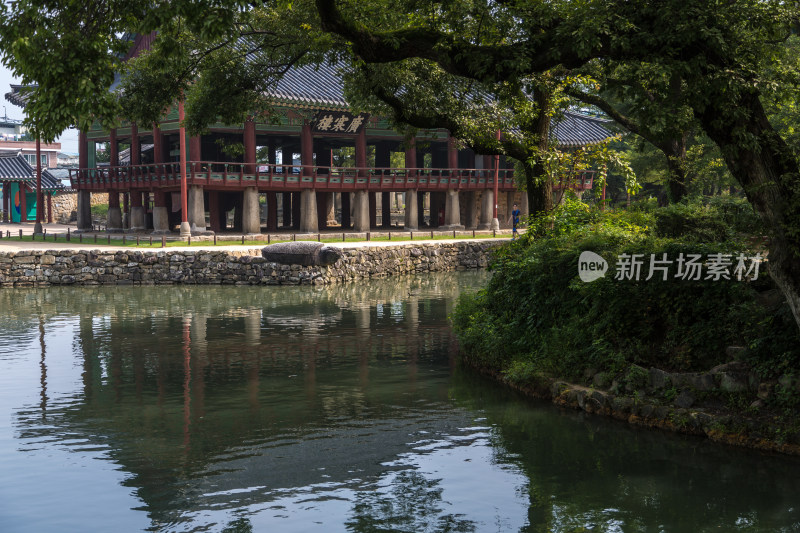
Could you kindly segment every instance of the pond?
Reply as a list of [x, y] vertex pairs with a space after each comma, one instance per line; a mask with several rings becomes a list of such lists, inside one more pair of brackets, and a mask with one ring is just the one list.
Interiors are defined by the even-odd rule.
[[327, 287], [233, 287], [203, 286], [4, 289], [0, 292], [0, 517], [3, 532], [212, 531], [236, 532], [383, 531], [456, 531], [605, 532], [800, 531], [800, 461], [720, 446], [701, 439], [627, 427], [624, 423], [585, 415], [522, 397], [459, 365], [457, 344], [447, 320], [459, 293], [475, 290], [488, 278], [486, 273], [435, 274]]

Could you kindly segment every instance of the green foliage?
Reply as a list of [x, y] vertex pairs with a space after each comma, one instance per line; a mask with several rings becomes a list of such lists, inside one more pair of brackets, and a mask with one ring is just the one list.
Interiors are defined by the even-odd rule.
[[91, 210], [92, 218], [97, 219], [107, 219], [108, 209], [109, 209], [108, 204], [96, 204], [91, 206]]
[[114, 126], [121, 110], [117, 96], [110, 89], [130, 47], [132, 35], [149, 33], [155, 29], [164, 33], [179, 20], [182, 29], [204, 39], [213, 40], [226, 33], [247, 3], [241, 0], [186, 0], [156, 3], [131, 0], [109, 0], [100, 4], [73, 0], [20, 0], [0, 5], [0, 59], [26, 84], [38, 84], [38, 88], [31, 90], [26, 108], [27, 122], [43, 141], [51, 141], [65, 129], [74, 125], [86, 131], [97, 118], [107, 127]]
[[[758, 345], [760, 355], [800, 341], [796, 331], [770, 328], [771, 314], [756, 303], [755, 292], [772, 286], [762, 266], [759, 281], [713, 280], [690, 281], [674, 278], [674, 265], [667, 280], [662, 280], [660, 273], [646, 281], [649, 257], [661, 258], [663, 253], [673, 260], [683, 253], [755, 254], [725, 221], [738, 210], [739, 200], [723, 205], [687, 204], [658, 209], [649, 208], [602, 213], [571, 199], [552, 214], [532, 221], [529, 235], [501, 249], [493, 266], [495, 274], [484, 291], [461, 299], [452, 319], [467, 357], [492, 368], [523, 376], [542, 372], [578, 380], [585, 367], [616, 373], [627, 371], [634, 389], [641, 380], [632, 364], [646, 368], [650, 366], [679, 371], [703, 370], [725, 361], [725, 347], [733, 345]], [[586, 284], [578, 279], [578, 256], [588, 249], [607, 259], [610, 269], [605, 277]], [[640, 281], [614, 279], [614, 267], [619, 254], [645, 254]], [[787, 365], [799, 357], [795, 344]]]

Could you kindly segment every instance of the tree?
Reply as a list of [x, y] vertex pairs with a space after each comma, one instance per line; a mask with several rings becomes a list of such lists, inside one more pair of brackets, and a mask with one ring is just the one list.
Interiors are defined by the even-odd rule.
[[[770, 231], [769, 270], [783, 292], [800, 328], [800, 168], [795, 152], [769, 121], [762, 98], [775, 92], [764, 64], [781, 60], [782, 47], [800, 20], [800, 5], [778, 0], [735, 0], [710, 4], [704, 0], [628, 1], [531, 3], [522, 1], [499, 2], [480, 12], [512, 26], [506, 34], [486, 36], [463, 30], [476, 20], [462, 8], [450, 9], [452, 3], [440, 4], [425, 14], [415, 11], [398, 24], [395, 19], [370, 14], [371, 2], [354, 5], [330, 0], [315, 0], [323, 28], [348, 40], [352, 50], [363, 62], [380, 64], [418, 57], [436, 62], [445, 72], [486, 83], [521, 79], [559, 67], [575, 69], [598, 57], [608, 61], [647, 63], [660, 70], [679, 72], [687, 87], [682, 99], [706, 134], [720, 147], [727, 166]], [[475, 2], [476, 10], [487, 7], [487, 3]]]
[[686, 160], [688, 143], [692, 132], [697, 126], [690, 108], [682, 102], [687, 87], [677, 71], [653, 71], [650, 65], [640, 63], [624, 64], [595, 61], [589, 63], [589, 72], [598, 79], [603, 92], [589, 90], [584, 86], [571, 86], [567, 88], [567, 94], [602, 111], [627, 130], [643, 138], [661, 151], [665, 158], [668, 174], [666, 181], [669, 198], [672, 202], [679, 202], [687, 195], [689, 183]]
[[207, 39], [213, 39], [225, 34], [248, 3], [242, 0], [182, 0], [156, 3], [138, 0], [101, 0], [90, 2], [75, 0], [18, 0], [0, 3], [0, 60], [20, 77], [23, 84], [36, 86], [29, 92], [26, 107], [26, 123], [33, 127], [43, 142], [51, 142], [65, 129], [72, 126], [87, 130], [96, 118], [107, 126], [113, 126], [120, 113], [119, 101], [109, 89], [122, 67], [133, 33], [145, 34], [167, 28], [178, 19], [187, 31]]
[[491, 87], [506, 84], [519, 91], [538, 76], [561, 69], [569, 72], [594, 60], [647, 65], [655, 72], [674, 72], [682, 79], [682, 105], [689, 109], [700, 128], [718, 145], [727, 166], [770, 231], [769, 271], [785, 295], [800, 328], [800, 170], [796, 149], [786, 143], [790, 137], [769, 122], [768, 106], [784, 101], [780, 81], [797, 78], [796, 60], [788, 63], [784, 45], [800, 20], [800, 5], [782, 0], [732, 0], [710, 3], [706, 0], [597, 0], [593, 2], [508, 0], [472, 0], [456, 2], [382, 1], [301, 0], [246, 3], [240, 0], [180, 0], [159, 3], [104, 0], [88, 6], [76, 0], [23, 0], [2, 6], [0, 33], [4, 61], [27, 82], [39, 82], [39, 89], [32, 94], [28, 119], [41, 124], [40, 136], [47, 141], [71, 123], [85, 128], [94, 117], [113, 124], [121, 105], [106, 93], [123, 58], [126, 32], [164, 31], [164, 54], [180, 49], [178, 36], [181, 29], [210, 42], [223, 40], [229, 31], [247, 31], [238, 21], [252, 12], [274, 13], [283, 31], [306, 38], [316, 52], [328, 48], [334, 58], [353, 58], [367, 65], [382, 65], [417, 58], [434, 62], [442, 72]]

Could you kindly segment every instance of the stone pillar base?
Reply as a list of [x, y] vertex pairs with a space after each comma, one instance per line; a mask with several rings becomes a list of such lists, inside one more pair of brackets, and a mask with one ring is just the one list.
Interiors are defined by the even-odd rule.
[[153, 207], [153, 225], [154, 231], [151, 233], [155, 235], [166, 234], [170, 234], [168, 211], [166, 207]]
[[460, 215], [460, 205], [459, 190], [450, 190], [446, 191], [445, 204], [445, 218], [444, 225], [440, 226], [440, 229], [462, 229], [465, 227], [461, 224]]
[[145, 214], [144, 207], [140, 206], [132, 206], [130, 214], [130, 231], [138, 231], [145, 230]]
[[92, 226], [91, 213], [91, 192], [82, 190], [77, 192], [77, 226], [79, 231], [91, 231]]
[[111, 207], [108, 209], [107, 222], [107, 227], [106, 231], [109, 233], [119, 233], [123, 232], [123, 226], [122, 213], [119, 207]]
[[201, 186], [191, 186], [188, 191], [188, 221], [190, 228], [191, 234], [205, 234], [206, 228], [205, 208], [204, 199], [204, 192]]
[[404, 228], [409, 231], [414, 231], [418, 230], [419, 224], [417, 191], [413, 189], [409, 189], [405, 191], [405, 213]]
[[455, 230], [457, 231], [461, 231], [465, 230], [465, 226], [460, 224], [448, 224], [450, 225], [445, 225], [439, 226], [438, 230], [445, 231], [451, 231]]
[[353, 229], [357, 232], [370, 232], [370, 219], [369, 200], [367, 191], [360, 190], [355, 192], [353, 200]]
[[301, 208], [299, 232], [304, 233], [317, 233], [319, 228], [318, 223], [319, 223], [317, 210], [316, 193], [314, 190], [302, 190], [300, 197], [300, 204]]
[[260, 234], [260, 210], [258, 194], [258, 190], [254, 187], [249, 187], [244, 190], [243, 197], [242, 232], [250, 235]]

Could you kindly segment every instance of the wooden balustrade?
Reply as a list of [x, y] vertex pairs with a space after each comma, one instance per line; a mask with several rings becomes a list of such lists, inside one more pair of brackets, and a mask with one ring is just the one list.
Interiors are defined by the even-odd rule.
[[[403, 191], [407, 189], [430, 191], [453, 189], [466, 190], [494, 189], [494, 169], [426, 168], [337, 167], [305, 165], [265, 164], [249, 165], [236, 162], [190, 161], [187, 165], [187, 184], [216, 189], [241, 189], [254, 186], [263, 191], [272, 191], [312, 189], [329, 192], [362, 190], [379, 191]], [[72, 188], [92, 190], [112, 190], [172, 188], [180, 187], [180, 163], [161, 163], [125, 166], [70, 169]], [[594, 171], [587, 171], [557, 184], [555, 188], [566, 187], [580, 190], [591, 189]], [[502, 191], [516, 190], [512, 169], [499, 169], [498, 189]]]

